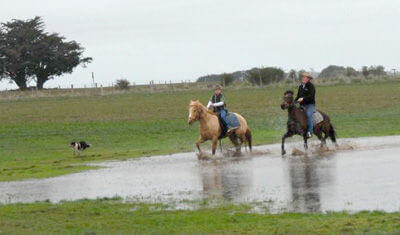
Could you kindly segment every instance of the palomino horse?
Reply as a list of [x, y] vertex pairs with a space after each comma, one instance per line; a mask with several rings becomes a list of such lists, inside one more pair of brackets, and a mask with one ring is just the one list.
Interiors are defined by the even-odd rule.
[[[222, 131], [219, 120], [218, 116], [213, 112], [209, 111], [201, 102], [191, 100], [189, 106], [189, 111], [188, 124], [190, 125], [194, 122], [198, 120], [200, 123], [200, 136], [196, 144], [199, 151], [201, 154], [200, 144], [208, 140], [212, 140], [212, 154], [214, 155], [217, 147], [217, 143]], [[251, 141], [251, 132], [249, 128], [245, 119], [239, 114], [235, 113], [240, 123], [240, 127], [236, 129], [229, 133], [229, 137], [232, 142], [235, 146], [237, 151], [240, 151], [242, 144], [247, 142], [251, 152], [252, 145]]]
[[[287, 132], [283, 135], [282, 140], [282, 155], [286, 154], [284, 147], [285, 139], [294, 135], [299, 135], [303, 136], [304, 142], [304, 148], [308, 149], [306, 133], [307, 127], [307, 118], [304, 111], [298, 106], [294, 100], [293, 94], [294, 95], [293, 91], [286, 91], [284, 94], [284, 101], [281, 105], [282, 109], [288, 109], [288, 115]], [[336, 146], [336, 134], [328, 116], [324, 113], [318, 110], [318, 112], [322, 114], [323, 120], [319, 123], [314, 125], [314, 132], [315, 134], [321, 142], [321, 148], [326, 144], [326, 140], [329, 136], [332, 141]], [[324, 134], [324, 136], [321, 135]]]

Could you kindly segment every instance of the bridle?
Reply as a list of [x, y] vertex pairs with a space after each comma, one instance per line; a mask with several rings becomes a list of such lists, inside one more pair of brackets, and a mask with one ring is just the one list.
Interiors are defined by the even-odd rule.
[[[292, 107], [295, 105], [295, 102], [293, 102], [293, 94], [288, 93], [288, 95], [287, 93], [284, 97], [284, 104], [283, 102], [281, 106], [282, 108], [283, 109], [284, 109]], [[290, 98], [292, 98], [290, 103], [288, 100]]]
[[[189, 122], [189, 124], [191, 124], [196, 121], [198, 121], [201, 117], [201, 113], [202, 111], [198, 106], [194, 105], [190, 105]], [[192, 113], [195, 112], [195, 114], [193, 118]], [[191, 110], [194, 109], [193, 111]]]

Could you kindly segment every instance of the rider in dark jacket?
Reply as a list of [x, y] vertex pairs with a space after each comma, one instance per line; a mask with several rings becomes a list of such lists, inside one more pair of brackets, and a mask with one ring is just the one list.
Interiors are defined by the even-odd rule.
[[315, 111], [315, 97], [316, 91], [314, 86], [311, 82], [312, 76], [308, 73], [303, 73], [301, 79], [302, 79], [302, 83], [299, 87], [296, 99], [300, 104], [304, 106], [306, 110], [307, 120], [307, 129], [308, 129], [307, 133], [307, 137], [310, 138], [312, 137], [313, 129], [314, 125], [313, 114]]

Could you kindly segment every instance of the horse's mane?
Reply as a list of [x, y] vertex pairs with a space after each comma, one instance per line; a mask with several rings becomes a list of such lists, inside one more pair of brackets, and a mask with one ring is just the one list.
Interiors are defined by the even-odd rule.
[[292, 90], [289, 90], [285, 91], [284, 95], [285, 95], [289, 94], [294, 95], [294, 92]]
[[189, 106], [197, 107], [210, 114], [213, 115], [217, 116], [218, 115], [214, 112], [207, 109], [206, 106], [203, 105], [200, 101], [196, 100], [197, 101], [191, 101]]

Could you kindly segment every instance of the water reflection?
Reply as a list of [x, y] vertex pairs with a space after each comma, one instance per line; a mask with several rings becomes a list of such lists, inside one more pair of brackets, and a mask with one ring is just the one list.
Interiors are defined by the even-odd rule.
[[[216, 161], [198, 161], [192, 152], [173, 155], [139, 159], [130, 161], [101, 163], [101, 169], [52, 178], [12, 182], [0, 182], [0, 203], [9, 203], [42, 201], [48, 199], [54, 202], [87, 198], [112, 197], [116, 195], [132, 200], [154, 203], [176, 204], [180, 208], [185, 208], [187, 201], [209, 198], [218, 198], [236, 203], [257, 203], [257, 207], [265, 207], [272, 212], [342, 211], [381, 210], [389, 212], [398, 212], [400, 207], [400, 168], [399, 147], [400, 137], [383, 138], [369, 138], [362, 142], [357, 142], [359, 150], [329, 152], [323, 155], [313, 153], [308, 156], [290, 156], [283, 158], [279, 155], [279, 146], [276, 146], [277, 152], [258, 156], [228, 157], [221, 158]], [[372, 142], [391, 146], [369, 148]], [[359, 146], [365, 146], [366, 150]]]
[[245, 196], [251, 186], [251, 179], [249, 173], [249, 167], [243, 167], [244, 161], [249, 161], [245, 159], [236, 159], [238, 160], [222, 161], [202, 162], [199, 169], [203, 187], [203, 194], [205, 198], [212, 199], [217, 199], [221, 198], [227, 200], [236, 200]]
[[329, 160], [328, 157], [322, 160], [317, 157], [305, 156], [301, 156], [288, 159], [289, 177], [291, 193], [291, 205], [293, 211], [312, 212], [316, 212], [321, 211], [321, 184], [325, 182], [329, 182], [331, 177], [334, 162]]

